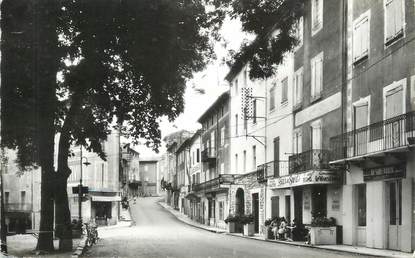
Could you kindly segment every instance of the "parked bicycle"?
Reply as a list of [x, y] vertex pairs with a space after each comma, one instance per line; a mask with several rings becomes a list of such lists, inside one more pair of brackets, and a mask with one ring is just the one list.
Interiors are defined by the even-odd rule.
[[95, 244], [96, 244], [99, 238], [98, 235], [97, 227], [95, 224], [85, 223], [84, 224], [84, 233], [86, 236], [86, 246], [90, 247]]

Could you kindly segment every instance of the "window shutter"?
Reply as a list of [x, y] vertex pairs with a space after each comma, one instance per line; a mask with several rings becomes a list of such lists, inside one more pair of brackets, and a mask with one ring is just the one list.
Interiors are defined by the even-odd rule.
[[402, 13], [403, 5], [402, 0], [394, 0], [393, 3], [394, 9], [393, 7], [394, 13], [394, 24], [395, 26], [393, 35], [396, 36], [403, 27], [404, 23], [403, 16], [404, 18], [404, 14]]
[[385, 16], [386, 28], [386, 33], [385, 31], [386, 39], [388, 40], [393, 37], [395, 28], [394, 7], [394, 1], [392, 0], [388, 0], [386, 3], [385, 10], [386, 18]]
[[361, 44], [362, 40], [361, 35], [361, 23], [357, 23], [354, 28], [353, 39], [353, 52], [354, 60], [355, 60], [361, 56]]
[[323, 77], [322, 71], [323, 73], [322, 66], [322, 60], [323, 59], [319, 58], [316, 60], [315, 71], [316, 75], [315, 90], [315, 96], [319, 96], [321, 92], [322, 86]]
[[311, 96], [312, 98], [315, 97], [316, 91], [315, 92], [316, 84], [316, 63], [314, 59], [311, 64]]

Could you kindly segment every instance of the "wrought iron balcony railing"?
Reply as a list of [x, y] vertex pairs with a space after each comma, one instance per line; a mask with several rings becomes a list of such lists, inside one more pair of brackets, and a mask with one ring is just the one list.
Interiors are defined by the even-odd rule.
[[202, 191], [211, 191], [218, 190], [220, 189], [222, 185], [229, 185], [233, 183], [235, 178], [235, 175], [229, 174], [222, 174], [217, 177], [211, 180], [198, 184], [194, 185], [193, 189], [195, 192]]
[[328, 150], [313, 149], [313, 150], [306, 151], [298, 154], [293, 155], [289, 157], [289, 173], [292, 174], [310, 170], [318, 170], [329, 169], [329, 154], [330, 154]]
[[267, 178], [272, 177], [278, 177], [281, 175], [287, 175], [288, 173], [289, 164], [288, 161], [284, 160], [280, 160], [276, 161], [273, 161], [257, 166], [257, 179], [259, 182], [263, 182], [267, 180]]
[[8, 212], [28, 212], [32, 211], [32, 204], [30, 203], [5, 203], [5, 211]]
[[415, 111], [413, 111], [408, 113], [385, 120], [348, 132], [344, 134], [335, 136], [330, 139], [330, 144], [332, 151], [331, 161], [340, 160], [368, 154], [378, 152], [386, 151], [415, 144]]
[[211, 162], [215, 160], [216, 158], [216, 152], [215, 148], [214, 148], [210, 147], [212, 148], [207, 148], [202, 151], [201, 154], [201, 158], [202, 162]]

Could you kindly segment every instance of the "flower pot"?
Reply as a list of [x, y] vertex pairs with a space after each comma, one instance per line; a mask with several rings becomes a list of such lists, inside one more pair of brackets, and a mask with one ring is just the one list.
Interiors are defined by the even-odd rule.
[[254, 223], [248, 223], [250, 224], [245, 224], [244, 227], [243, 232], [244, 230], [244, 235], [251, 236], [253, 236], [255, 232]]
[[333, 227], [311, 227], [310, 232], [310, 243], [313, 245], [335, 245], [336, 243], [336, 228], [335, 226]]
[[235, 233], [236, 231], [236, 223], [234, 222], [228, 222], [227, 225], [229, 234], [230, 233]]

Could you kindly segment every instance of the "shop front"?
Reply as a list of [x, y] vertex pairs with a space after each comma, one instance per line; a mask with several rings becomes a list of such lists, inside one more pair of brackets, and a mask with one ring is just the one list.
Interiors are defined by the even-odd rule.
[[268, 180], [269, 198], [270, 213], [270, 218], [283, 217], [288, 221], [292, 222], [293, 220], [306, 225], [311, 223], [313, 217], [332, 217], [336, 219], [337, 225], [341, 225], [341, 194], [340, 177], [336, 171], [315, 170], [307, 172], [292, 174], [276, 178], [272, 178]]
[[345, 229], [344, 236], [344, 240], [345, 244], [364, 246], [372, 248], [376, 248], [396, 250], [411, 252], [413, 249], [412, 239], [414, 234], [412, 226], [414, 221], [412, 212], [413, 202], [413, 177], [412, 177], [414, 165], [412, 160], [412, 164], [408, 163], [398, 163], [381, 166], [369, 167], [363, 168], [363, 167], [351, 165], [346, 177], [347, 184], [343, 188], [344, 208], [344, 220], [346, 224], [353, 225], [349, 229]]
[[119, 212], [119, 208], [121, 197], [117, 195], [109, 196], [91, 195], [91, 218], [94, 219], [95, 223], [99, 226], [115, 225], [118, 221]]

